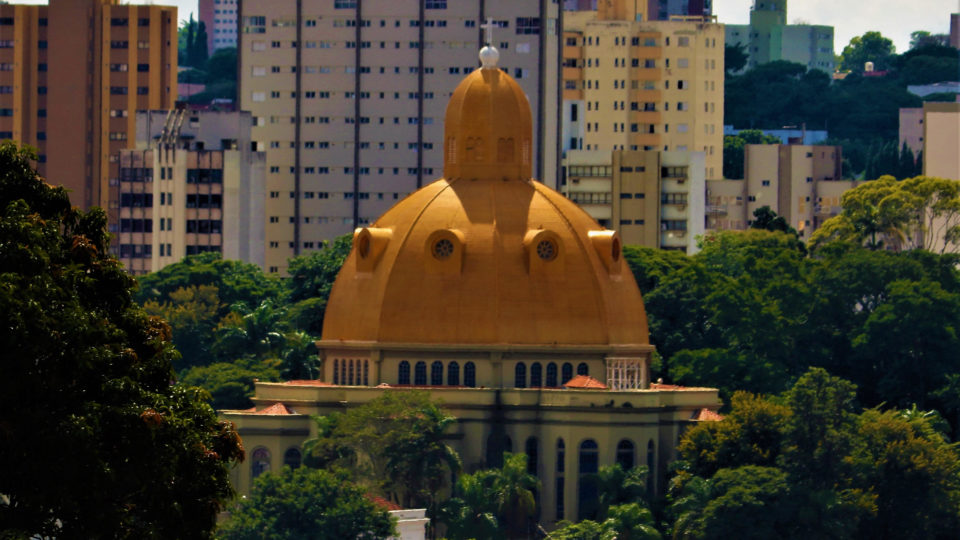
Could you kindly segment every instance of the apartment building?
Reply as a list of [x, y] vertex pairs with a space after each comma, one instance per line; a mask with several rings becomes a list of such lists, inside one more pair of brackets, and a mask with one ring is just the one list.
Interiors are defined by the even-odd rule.
[[923, 169], [924, 175], [960, 180], [960, 133], [960, 102], [928, 102], [923, 104], [923, 130], [924, 142]]
[[521, 84], [530, 102], [534, 122], [533, 175], [554, 187], [558, 177], [559, 53], [560, 4], [551, 1], [517, 2], [510, 0], [247, 0], [241, 4], [240, 63], [240, 106], [254, 114], [253, 141], [267, 153], [268, 191], [282, 194], [267, 201], [267, 267], [270, 272], [285, 272], [287, 259], [375, 219], [405, 195], [442, 175], [443, 118], [448, 98], [463, 76], [479, 66], [477, 54], [484, 41], [483, 21], [492, 20], [492, 42], [500, 51], [499, 65]]
[[564, 151], [574, 150], [687, 151], [704, 153], [706, 178], [721, 178], [722, 172], [724, 77], [724, 29], [714, 18], [699, 17], [675, 18], [668, 21], [643, 22], [642, 4], [615, 0], [601, 5], [597, 11], [566, 12], [564, 21], [563, 104], [562, 143]]
[[98, 206], [112, 210], [108, 202], [109, 181], [117, 179], [119, 168], [115, 160], [120, 150], [128, 145], [135, 132], [134, 110], [172, 108], [176, 94], [176, 7], [122, 5], [116, 0], [51, 0], [49, 6], [8, 4], [0, 5], [0, 137], [37, 147], [39, 155], [38, 169], [52, 184], [61, 184], [70, 189], [72, 202], [83, 208]]
[[832, 74], [835, 65], [834, 48], [834, 28], [830, 26], [805, 24], [787, 25], [787, 0], [754, 0], [750, 13], [750, 23], [746, 25], [726, 25], [726, 44], [731, 45], [744, 45], [748, 56], [746, 70], [765, 63], [782, 60], [803, 64], [810, 69], [817, 69]]
[[671, 17], [678, 16], [691, 16], [708, 17], [712, 15], [712, 0], [648, 0], [647, 8], [648, 20], [670, 20]]
[[204, 24], [207, 35], [207, 50], [211, 54], [218, 49], [237, 46], [237, 26], [240, 0], [198, 0], [198, 20]]
[[265, 155], [253, 150], [250, 139], [252, 118], [249, 112], [226, 112], [177, 109], [168, 111], [143, 111], [136, 114], [137, 135], [136, 148], [124, 150], [118, 153], [120, 175], [113, 196], [118, 203], [118, 219], [109, 225], [119, 258], [130, 273], [139, 274], [157, 271], [190, 255], [213, 251], [222, 253], [223, 257], [265, 266], [264, 207], [267, 196], [265, 189]]
[[710, 230], [743, 230], [752, 223], [754, 211], [766, 205], [783, 218], [806, 240], [824, 221], [841, 213], [840, 199], [844, 192], [859, 184], [854, 180], [841, 180], [842, 164], [842, 146], [800, 145], [745, 145], [745, 179], [706, 181], [706, 228]]
[[899, 127], [898, 148], [900, 148], [905, 144], [914, 152], [915, 158], [923, 148], [924, 135], [923, 108], [899, 108]]
[[704, 233], [705, 198], [704, 153], [684, 151], [588, 150], [571, 150], [565, 153], [562, 193], [576, 203], [606, 228], [618, 231], [624, 244], [685, 251], [691, 255], [697, 251], [696, 238]]

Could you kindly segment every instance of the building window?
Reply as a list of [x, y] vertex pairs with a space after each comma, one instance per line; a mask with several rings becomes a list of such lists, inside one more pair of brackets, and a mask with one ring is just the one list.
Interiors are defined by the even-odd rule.
[[292, 469], [297, 469], [301, 464], [301, 454], [298, 448], [289, 448], [284, 455], [284, 466], [290, 467]]
[[270, 470], [270, 454], [269, 450], [263, 447], [258, 447], [253, 452], [253, 457], [251, 467], [251, 474], [252, 478], [256, 478], [260, 475]]
[[542, 381], [542, 365], [538, 362], [536, 362], [531, 365], [530, 374], [530, 388], [538, 388], [543, 386]]
[[580, 375], [588, 376], [589, 374], [589, 368], [587, 364], [585, 363], [580, 363], [577, 367], [577, 374]]
[[515, 388], [526, 388], [526, 367], [524, 363], [518, 362], [515, 367]]
[[449, 363], [448, 366], [447, 384], [451, 386], [459, 386], [460, 382], [459, 373], [459, 367], [458, 363], [454, 361]]
[[534, 476], [539, 476], [538, 471], [538, 441], [534, 436], [527, 439], [525, 446], [525, 452], [527, 456], [527, 473]]
[[652, 496], [654, 487], [654, 483], [653, 478], [655, 478], [655, 445], [652, 439], [648, 442], [647, 451], [647, 456], [648, 478], [647, 486], [648, 494]]
[[430, 384], [434, 386], [443, 386], [443, 367], [442, 362], [436, 361], [431, 364], [431, 371]]
[[426, 385], [427, 381], [426, 367], [426, 363], [422, 361], [416, 363], [415, 367], [414, 380], [414, 384], [420, 386]]
[[573, 378], [573, 367], [571, 363], [564, 363], [562, 367], [562, 373], [561, 384], [565, 384]]
[[616, 463], [620, 465], [625, 470], [629, 470], [633, 468], [635, 463], [635, 451], [633, 443], [631, 441], [624, 439], [618, 443], [616, 454]]
[[578, 494], [579, 505], [578, 512], [578, 520], [592, 520], [596, 518], [599, 502], [597, 485], [595, 476], [598, 471], [598, 459], [599, 453], [597, 444], [592, 438], [581, 442], [578, 459], [578, 481], [579, 485]]
[[556, 363], [551, 362], [547, 364], [546, 373], [546, 387], [557, 387], [557, 367]]
[[400, 362], [398, 369], [398, 385], [410, 385], [410, 363], [404, 360]]
[[464, 386], [471, 387], [476, 387], [476, 373], [475, 364], [472, 362], [467, 362], [464, 367]]

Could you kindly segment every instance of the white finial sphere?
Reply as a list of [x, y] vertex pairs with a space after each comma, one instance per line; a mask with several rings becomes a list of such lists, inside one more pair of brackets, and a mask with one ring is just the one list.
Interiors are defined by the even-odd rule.
[[489, 68], [496, 68], [499, 57], [499, 53], [496, 48], [489, 45], [487, 45], [480, 50], [479, 57], [482, 67], [486, 69]]

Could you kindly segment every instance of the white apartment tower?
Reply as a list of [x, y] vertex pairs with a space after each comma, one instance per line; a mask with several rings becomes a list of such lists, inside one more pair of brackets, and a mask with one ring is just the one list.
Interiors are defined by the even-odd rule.
[[478, 66], [477, 52], [484, 42], [483, 21], [491, 21], [493, 43], [500, 51], [500, 65], [520, 82], [530, 102], [534, 124], [534, 176], [555, 187], [558, 175], [559, 77], [561, 7], [556, 0], [243, 0], [240, 9], [240, 65], [239, 106], [254, 115], [253, 142], [267, 154], [266, 255], [268, 271], [284, 273], [288, 258], [322, 246], [323, 242], [374, 220], [402, 197], [442, 175], [444, 110], [450, 95], [463, 76]]

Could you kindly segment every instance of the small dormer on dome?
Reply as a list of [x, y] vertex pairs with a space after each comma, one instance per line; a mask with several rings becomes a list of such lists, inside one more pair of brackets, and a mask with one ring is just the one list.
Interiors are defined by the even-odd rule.
[[499, 53], [490, 45], [481, 50], [480, 57], [483, 67], [475, 70], [460, 83], [454, 92], [448, 105], [445, 119], [444, 174], [447, 179], [465, 178], [470, 179], [530, 179], [532, 174], [532, 121], [529, 103], [519, 84], [508, 74], [497, 68]]

